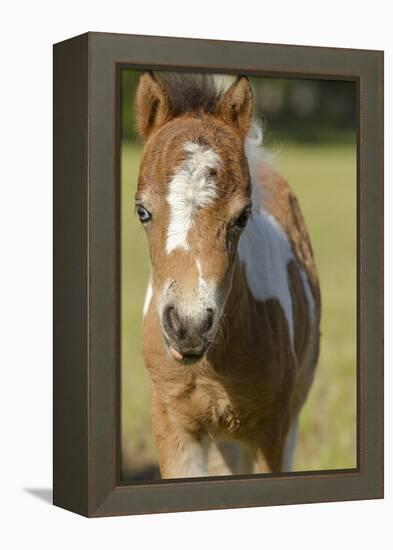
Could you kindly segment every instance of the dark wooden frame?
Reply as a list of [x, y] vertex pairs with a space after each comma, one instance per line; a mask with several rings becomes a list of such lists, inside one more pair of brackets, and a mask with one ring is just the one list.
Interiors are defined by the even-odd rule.
[[[54, 445], [54, 504], [87, 516], [101, 516], [377, 498], [383, 498], [383, 52], [373, 51], [124, 35], [100, 33], [88, 33], [54, 45], [54, 411], [53, 415]], [[209, 478], [193, 480], [175, 480], [129, 485], [120, 483], [119, 444], [119, 143], [118, 73], [121, 67], [208, 71], [284, 77], [351, 80], [357, 83], [359, 115], [358, 140], [358, 461], [356, 469], [274, 475]]]

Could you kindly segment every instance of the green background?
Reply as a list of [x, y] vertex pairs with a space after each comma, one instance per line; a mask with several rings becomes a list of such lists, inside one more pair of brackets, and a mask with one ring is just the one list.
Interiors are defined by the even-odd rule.
[[[297, 195], [310, 233], [320, 279], [322, 298], [321, 352], [314, 384], [302, 412], [293, 468], [298, 471], [356, 467], [356, 89], [353, 83], [347, 82], [254, 78], [253, 85], [257, 110], [265, 129], [265, 143], [273, 158], [272, 162], [288, 181]], [[145, 290], [149, 275], [149, 264], [145, 234], [134, 213], [134, 200], [142, 145], [135, 134], [134, 92], [139, 72], [123, 69], [121, 87], [122, 130], [121, 149], [121, 436], [123, 477], [127, 479], [143, 479], [157, 476], [156, 455], [150, 422], [148, 381], [141, 354], [142, 313]]]

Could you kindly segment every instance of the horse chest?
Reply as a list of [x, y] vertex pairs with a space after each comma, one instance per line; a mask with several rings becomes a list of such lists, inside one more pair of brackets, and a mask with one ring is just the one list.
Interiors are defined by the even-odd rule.
[[203, 377], [194, 381], [192, 387], [183, 388], [176, 400], [172, 404], [172, 409], [178, 418], [182, 418], [185, 426], [199, 432], [207, 432], [214, 436], [219, 435], [226, 435], [235, 438], [248, 431], [265, 416], [267, 400], [261, 399], [262, 392], [260, 387], [254, 387], [252, 391], [238, 383], [236, 389], [216, 380]]

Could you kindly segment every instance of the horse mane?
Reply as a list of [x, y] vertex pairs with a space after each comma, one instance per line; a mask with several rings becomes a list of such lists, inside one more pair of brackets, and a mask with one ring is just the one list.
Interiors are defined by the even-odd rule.
[[213, 75], [208, 74], [190, 73], [154, 73], [158, 77], [163, 84], [168, 95], [173, 115], [176, 116], [186, 113], [193, 112], [198, 112], [213, 113], [219, 100], [222, 98], [223, 89], [217, 83]]

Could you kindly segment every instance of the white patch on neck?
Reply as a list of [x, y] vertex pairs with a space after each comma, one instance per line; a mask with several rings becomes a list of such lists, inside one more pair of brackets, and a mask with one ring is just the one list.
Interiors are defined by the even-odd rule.
[[294, 334], [292, 302], [289, 286], [287, 267], [290, 260], [294, 259], [291, 247], [286, 234], [281, 226], [275, 218], [263, 208], [263, 201], [262, 190], [256, 181], [257, 165], [264, 159], [264, 153], [259, 147], [261, 140], [261, 136], [254, 140], [248, 137], [245, 148], [248, 160], [252, 184], [252, 191], [253, 207], [251, 219], [243, 232], [239, 242], [238, 251], [239, 259], [245, 266], [248, 285], [254, 298], [261, 301], [273, 298], [278, 298], [287, 320], [292, 348], [294, 350]]
[[212, 205], [217, 196], [216, 184], [213, 178], [209, 176], [209, 170], [220, 168], [221, 162], [217, 153], [205, 146], [188, 141], [184, 146], [184, 150], [190, 154], [182, 164], [169, 183], [169, 191], [167, 198], [170, 208], [170, 216], [167, 234], [166, 250], [168, 254], [177, 248], [189, 250], [188, 235], [191, 226], [194, 212], [198, 208]]
[[287, 266], [289, 261], [293, 259], [293, 254], [286, 234], [274, 217], [262, 208], [253, 208], [252, 216], [241, 237], [238, 248], [238, 254], [241, 261], [245, 265], [248, 285], [255, 299], [262, 301], [272, 298], [278, 299], [284, 311], [288, 323], [291, 342], [293, 348], [294, 336], [292, 301], [288, 281]]

